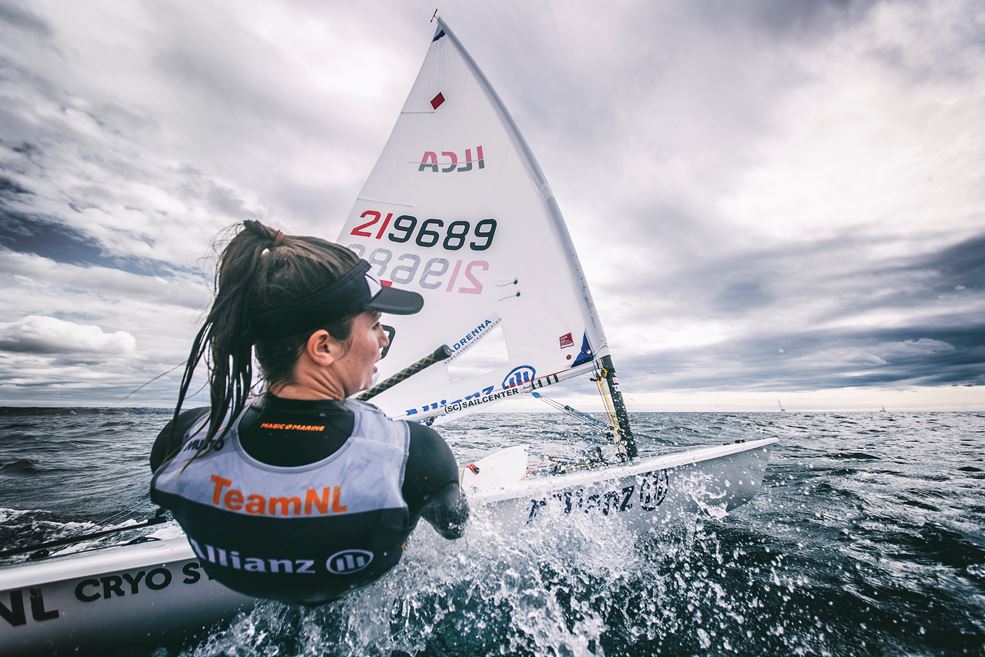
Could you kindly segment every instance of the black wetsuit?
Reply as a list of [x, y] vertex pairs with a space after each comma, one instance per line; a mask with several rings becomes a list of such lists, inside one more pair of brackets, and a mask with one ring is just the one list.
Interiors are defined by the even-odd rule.
[[[340, 402], [287, 400], [266, 395], [249, 406], [238, 423], [238, 444], [247, 455], [262, 465], [286, 468], [299, 468], [327, 459], [341, 449], [353, 434], [355, 415]], [[366, 521], [383, 523], [387, 541], [401, 543], [423, 517], [445, 538], [457, 538], [462, 535], [468, 516], [468, 506], [458, 484], [459, 472], [453, 455], [444, 440], [428, 427], [410, 421], [406, 460], [400, 492], [407, 509], [394, 527], [394, 517]], [[255, 595], [285, 600], [319, 601], [309, 592], [295, 594], [290, 581], [282, 585], [283, 578], [242, 573], [219, 572], [213, 551], [200, 560], [207, 571], [216, 571], [216, 579], [238, 590]], [[168, 459], [181, 451], [187, 456], [193, 445], [183, 445], [194, 427], [205, 421], [208, 408], [199, 408], [180, 413], [174, 432], [170, 422], [159, 435], [151, 452], [150, 465], [159, 475]], [[202, 557], [208, 547], [200, 536], [223, 536], [222, 528], [201, 527], [230, 517], [227, 512], [208, 512], [198, 529], [183, 523], [197, 554]], [[384, 561], [380, 558], [358, 578], [352, 577], [351, 586], [361, 585], [380, 576], [397, 562], [401, 548]], [[151, 495], [159, 503], [175, 511], [175, 499], [155, 490]], [[272, 525], [268, 531], [263, 523], [284, 522], [265, 518], [248, 519], [258, 528], [257, 533], [281, 530]], [[331, 518], [315, 519], [297, 519], [292, 526], [300, 527], [302, 523], [337, 523]], [[323, 599], [330, 600], [345, 592], [346, 586], [327, 591]], [[365, 533], [380, 536], [381, 528], [367, 527]], [[329, 590], [337, 578], [329, 578]], [[266, 537], [268, 548], [274, 539]], [[242, 517], [232, 517], [241, 524]], [[214, 495], [219, 499], [219, 487]]]

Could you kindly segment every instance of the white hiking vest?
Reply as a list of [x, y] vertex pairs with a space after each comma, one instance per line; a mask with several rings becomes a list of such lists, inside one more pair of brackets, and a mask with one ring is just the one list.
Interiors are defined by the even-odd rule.
[[[322, 602], [375, 580], [398, 562], [411, 527], [402, 489], [409, 445], [409, 431], [405, 422], [391, 420], [375, 407], [349, 399], [342, 404], [355, 415], [352, 434], [338, 450], [324, 459], [302, 466], [275, 466], [259, 462], [244, 451], [237, 430], [243, 414], [234, 420], [226, 435], [195, 459], [207, 427], [207, 417], [189, 429], [181, 453], [158, 469], [152, 481], [152, 500], [171, 511], [184, 530], [203, 567], [214, 578], [232, 589], [251, 595], [296, 602]], [[322, 426], [288, 426], [293, 431], [322, 431]]]

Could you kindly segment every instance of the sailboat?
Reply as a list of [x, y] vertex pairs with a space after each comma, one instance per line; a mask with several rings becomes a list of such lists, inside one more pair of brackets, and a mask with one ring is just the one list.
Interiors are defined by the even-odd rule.
[[[496, 92], [446, 23], [440, 20], [421, 69], [385, 148], [357, 199], [338, 239], [370, 262], [383, 284], [411, 288], [425, 296], [425, 310], [418, 315], [387, 319], [392, 340], [379, 369], [386, 382], [371, 392], [373, 402], [392, 416], [412, 421], [443, 422], [578, 377], [595, 381], [610, 420], [614, 454], [563, 468], [561, 474], [530, 475], [527, 447], [515, 444], [464, 467], [461, 481], [472, 502], [505, 533], [551, 524], [581, 514], [618, 518], [628, 526], [651, 530], [704, 503], [731, 510], [759, 492], [773, 439], [740, 442], [641, 458], [603, 328], [561, 212], [539, 165]], [[114, 646], [188, 628], [202, 628], [252, 605], [254, 601], [210, 581], [181, 533], [170, 538], [105, 548], [0, 569], [0, 653], [24, 655], [86, 650], [112, 639]], [[209, 554], [206, 558], [223, 560], [226, 554]]]

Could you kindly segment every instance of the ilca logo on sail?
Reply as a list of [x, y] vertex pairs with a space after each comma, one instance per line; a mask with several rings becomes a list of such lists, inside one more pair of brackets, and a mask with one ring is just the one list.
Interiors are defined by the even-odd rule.
[[441, 151], [440, 156], [443, 161], [439, 163], [439, 153], [434, 151], [425, 151], [421, 158], [418, 171], [422, 172], [426, 170], [436, 173], [440, 171], [444, 173], [457, 172], [467, 172], [472, 170], [475, 163], [478, 169], [484, 169], [485, 163], [482, 144], [475, 147], [475, 155], [473, 159], [473, 148], [465, 148], [463, 161], [460, 161], [459, 156], [455, 151]]
[[355, 549], [350, 549], [338, 552], [330, 556], [326, 561], [326, 567], [329, 572], [338, 575], [345, 575], [361, 571], [368, 567], [373, 560], [374, 554], [370, 551]]

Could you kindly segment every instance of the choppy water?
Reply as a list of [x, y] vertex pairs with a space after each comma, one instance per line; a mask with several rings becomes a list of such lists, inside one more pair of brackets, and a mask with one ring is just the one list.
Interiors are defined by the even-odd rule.
[[[548, 535], [500, 536], [477, 514], [466, 538], [449, 544], [422, 526], [413, 539], [403, 563], [381, 582], [337, 604], [311, 609], [267, 602], [192, 643], [179, 637], [151, 654], [166, 655], [596, 655], [918, 655], [985, 654], [985, 413], [885, 413], [839, 414], [650, 413], [633, 415], [643, 454], [763, 437], [779, 437], [759, 498], [723, 517], [706, 514], [683, 518], [673, 529], [648, 535], [631, 534], [619, 525], [619, 517], [578, 516]], [[153, 513], [146, 494], [149, 475], [146, 459], [153, 437], [169, 416], [164, 410], [0, 411], [0, 545], [8, 546], [94, 529], [123, 510], [139, 518]], [[572, 445], [583, 444], [583, 426], [561, 415], [479, 415], [441, 429], [463, 463], [499, 446], [528, 442], [536, 455], [571, 456]]]

